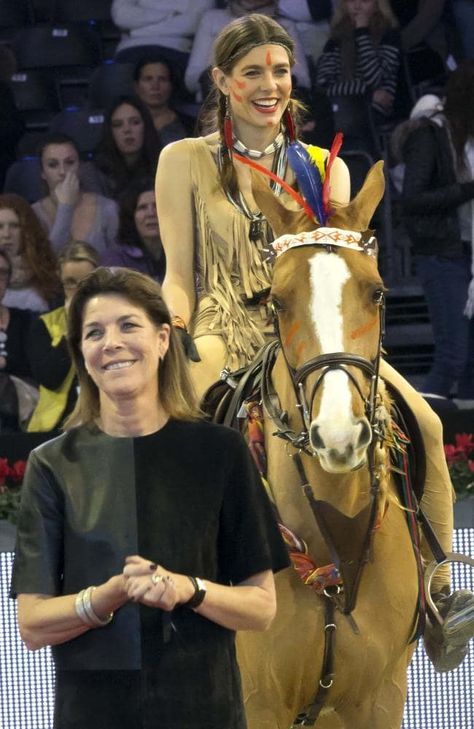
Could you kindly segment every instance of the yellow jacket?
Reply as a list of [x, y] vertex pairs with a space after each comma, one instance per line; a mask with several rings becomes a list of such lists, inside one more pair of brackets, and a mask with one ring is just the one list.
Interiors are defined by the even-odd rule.
[[[66, 377], [58, 389], [52, 391], [40, 384], [39, 391], [39, 400], [27, 427], [27, 432], [48, 432], [57, 426], [64, 412], [67, 402], [70, 389], [74, 379], [74, 369], [72, 365]], [[51, 338], [51, 345], [56, 348], [66, 332], [66, 316], [64, 307], [60, 307], [39, 317], [44, 323]]]

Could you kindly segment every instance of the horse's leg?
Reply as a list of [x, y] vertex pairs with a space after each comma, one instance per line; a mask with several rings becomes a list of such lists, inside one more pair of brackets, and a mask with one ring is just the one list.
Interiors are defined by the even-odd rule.
[[301, 709], [313, 698], [320, 676], [322, 657], [323, 633], [322, 611], [319, 599], [303, 586], [294, 572], [290, 568], [276, 575], [276, 581], [278, 605], [276, 619], [265, 633], [240, 632], [237, 637], [237, 651], [242, 680], [246, 715], [249, 729], [288, 729]]
[[341, 696], [333, 707], [329, 701], [328, 706], [323, 708], [314, 729], [400, 729], [402, 723], [407, 687], [407, 669], [413, 653], [414, 646], [408, 646], [395, 667], [387, 667], [378, 688], [370, 691], [364, 690], [364, 676], [354, 670], [352, 684], [359, 682], [359, 689], [356, 694], [348, 689], [347, 695], [351, 697], [347, 701]]

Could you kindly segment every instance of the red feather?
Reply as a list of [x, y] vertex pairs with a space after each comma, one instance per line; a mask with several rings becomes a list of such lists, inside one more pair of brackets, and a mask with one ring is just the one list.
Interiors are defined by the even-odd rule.
[[340, 150], [343, 142], [343, 132], [338, 132], [335, 136], [331, 146], [326, 165], [325, 176], [323, 184], [322, 195], [323, 205], [327, 216], [330, 216], [329, 200], [330, 196], [330, 173], [332, 165]]
[[271, 178], [271, 179], [280, 184], [283, 189], [294, 198], [297, 203], [302, 207], [310, 219], [314, 221], [314, 214], [312, 210], [301, 195], [300, 195], [286, 182], [274, 173], [252, 160], [239, 154], [234, 151], [234, 158]]

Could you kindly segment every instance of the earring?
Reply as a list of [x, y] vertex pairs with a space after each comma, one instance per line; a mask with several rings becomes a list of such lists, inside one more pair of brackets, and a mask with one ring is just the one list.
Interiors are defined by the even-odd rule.
[[232, 152], [234, 140], [233, 134], [232, 121], [230, 107], [230, 100], [228, 94], [225, 97], [225, 114], [223, 123], [223, 127], [224, 139], [227, 150], [230, 157], [232, 157]]
[[294, 120], [291, 111], [291, 102], [289, 102], [287, 107], [284, 113], [284, 121], [286, 129], [290, 144], [296, 141], [296, 128]]

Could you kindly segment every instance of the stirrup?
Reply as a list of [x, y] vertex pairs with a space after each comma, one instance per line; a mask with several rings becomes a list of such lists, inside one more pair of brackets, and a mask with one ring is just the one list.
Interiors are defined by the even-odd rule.
[[424, 639], [425, 649], [436, 671], [443, 672], [452, 670], [460, 665], [467, 653], [469, 640], [474, 636], [474, 594], [468, 590], [457, 590], [447, 595], [439, 595], [435, 599], [431, 593], [431, 584], [433, 576], [440, 566], [450, 562], [461, 562], [474, 568], [474, 559], [458, 553], [446, 553], [446, 559], [439, 563], [433, 562], [428, 565], [425, 574], [425, 591], [431, 619], [427, 624]]

